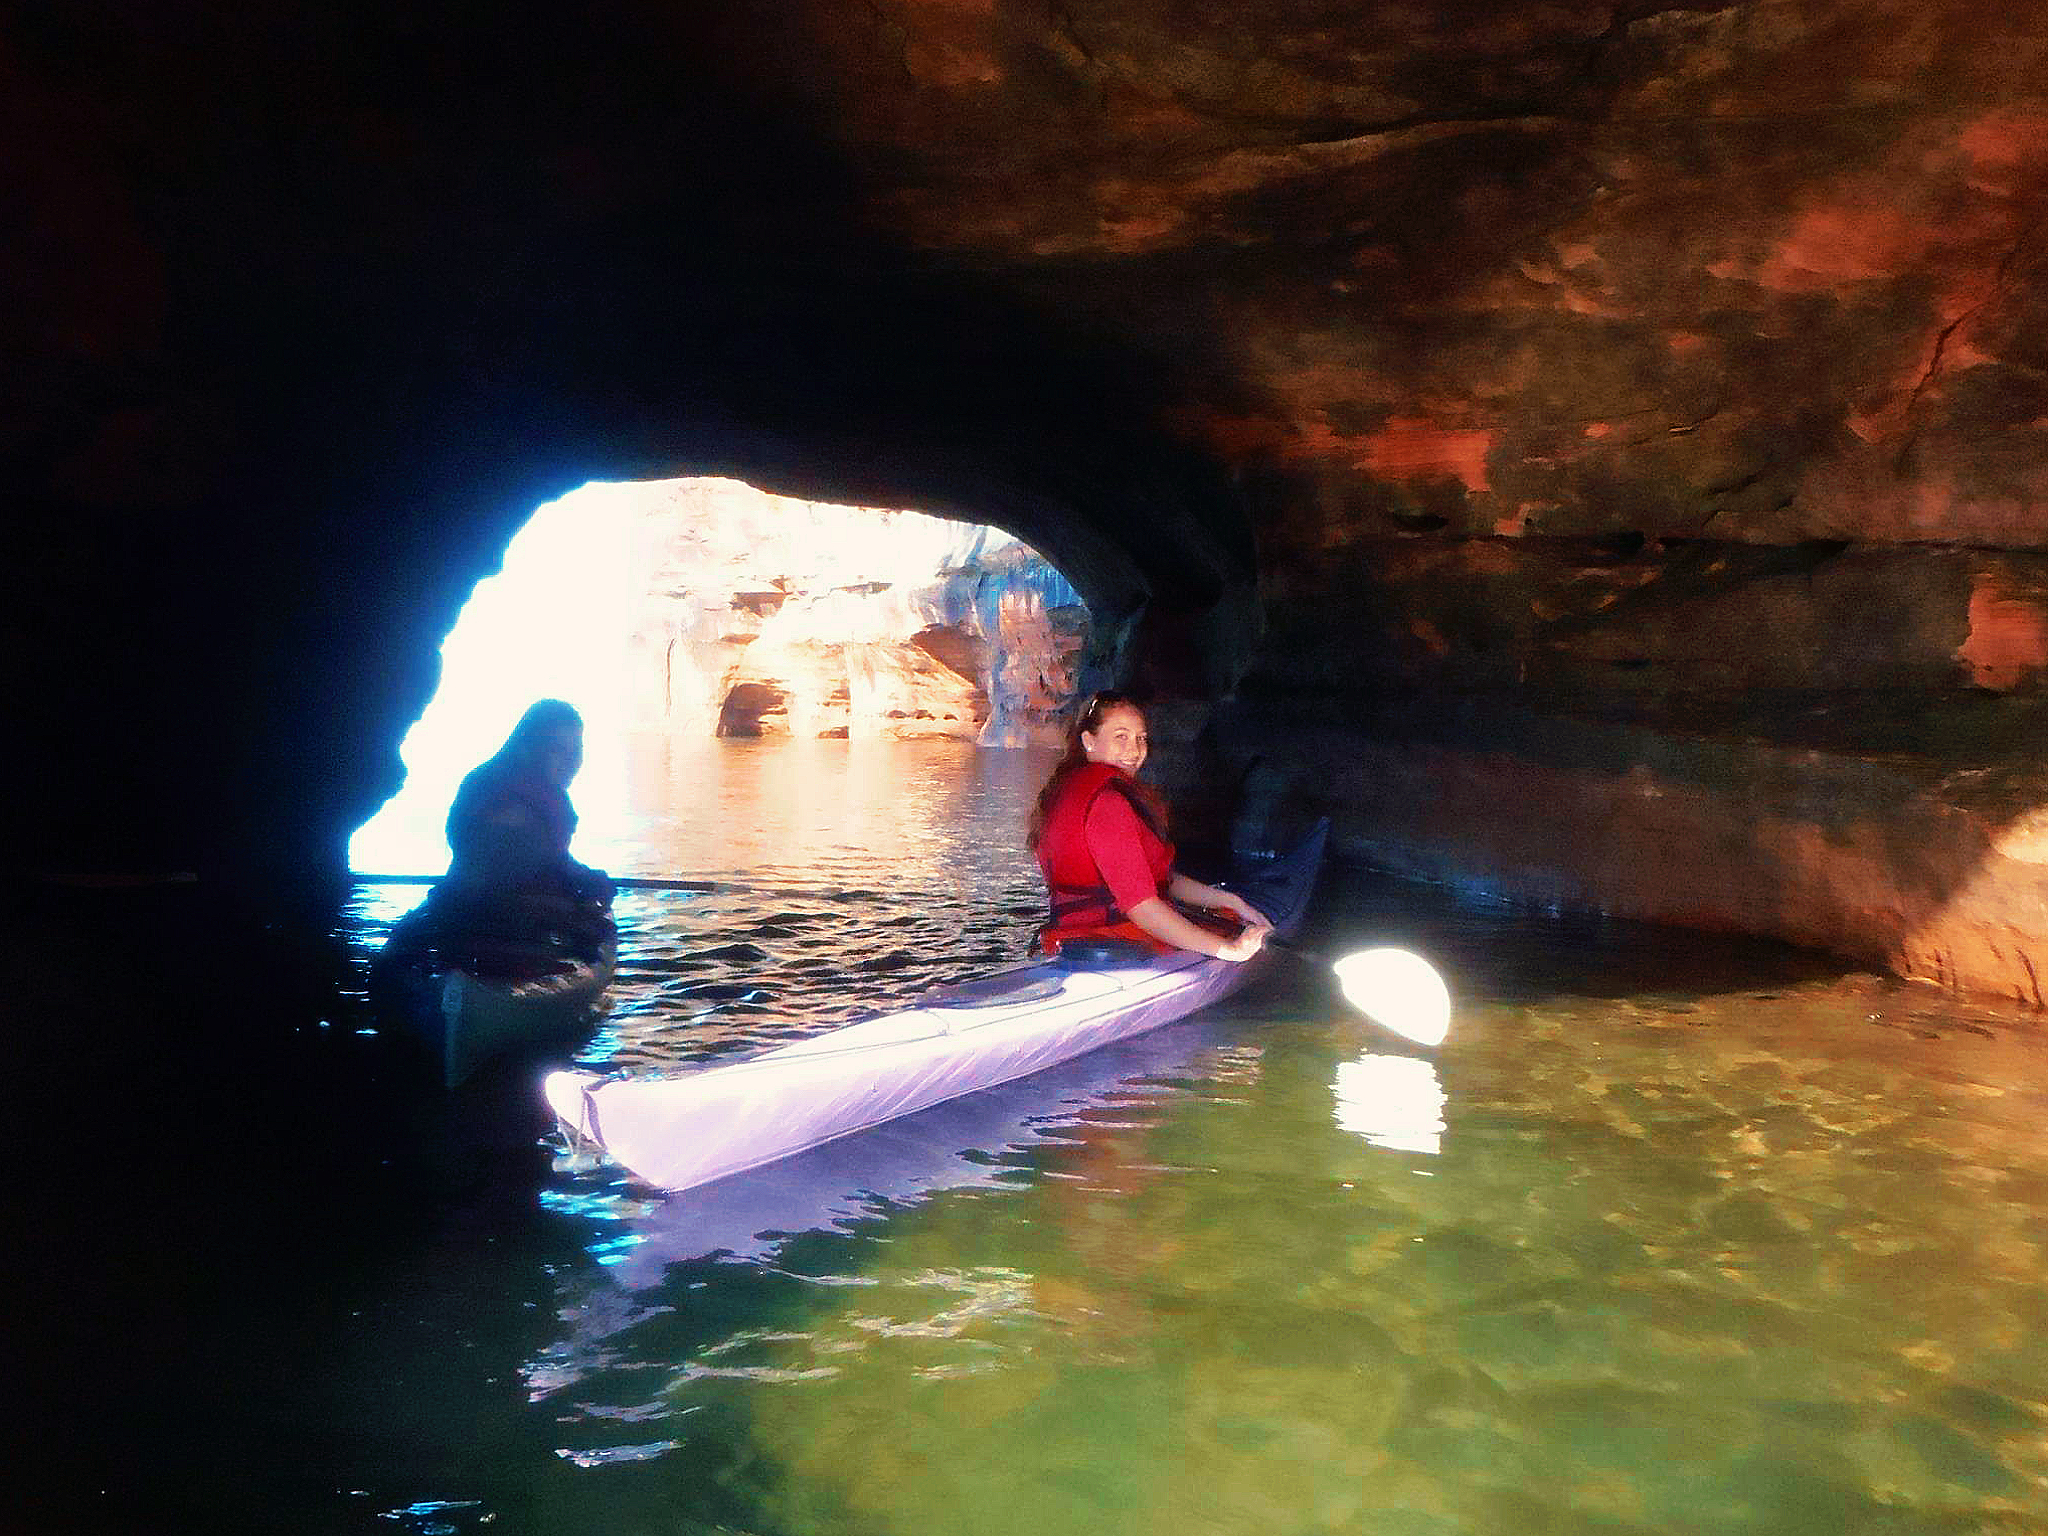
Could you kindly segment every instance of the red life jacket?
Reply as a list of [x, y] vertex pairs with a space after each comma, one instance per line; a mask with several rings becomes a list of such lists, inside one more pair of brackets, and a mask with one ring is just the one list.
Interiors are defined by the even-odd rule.
[[[1115, 765], [1089, 762], [1070, 772], [1045, 820], [1036, 853], [1048, 887], [1050, 914], [1042, 935], [1050, 949], [1058, 946], [1052, 940], [1133, 927], [1119, 908], [1087, 846], [1086, 823], [1090, 808], [1104, 791], [1124, 793], [1129, 780]], [[1140, 828], [1146, 860], [1163, 894], [1171, 869], [1174, 848], [1151, 832], [1147, 823]], [[1139, 932], [1135, 935], [1148, 943], [1156, 942]], [[1144, 815], [1133, 797], [1133, 809]]]

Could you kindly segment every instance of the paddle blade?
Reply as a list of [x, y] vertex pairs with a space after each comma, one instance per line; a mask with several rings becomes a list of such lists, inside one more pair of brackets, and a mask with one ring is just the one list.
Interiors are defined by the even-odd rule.
[[1378, 1023], [1409, 1040], [1430, 1047], [1441, 1043], [1447, 1035], [1451, 1009], [1449, 992], [1433, 966], [1412, 952], [1391, 948], [1378, 948], [1349, 954], [1336, 961], [1333, 967], [1347, 1001]]

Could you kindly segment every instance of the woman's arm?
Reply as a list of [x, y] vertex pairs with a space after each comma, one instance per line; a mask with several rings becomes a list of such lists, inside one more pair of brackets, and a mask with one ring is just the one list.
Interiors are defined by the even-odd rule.
[[1133, 905], [1126, 914], [1140, 929], [1164, 944], [1234, 962], [1247, 960], [1257, 953], [1270, 927], [1261, 921], [1246, 927], [1238, 934], [1227, 938], [1186, 919], [1164, 898], [1155, 896]]
[[1236, 894], [1198, 882], [1176, 871], [1170, 875], [1166, 894], [1170, 898], [1186, 905], [1230, 913], [1248, 926], [1262, 928], [1271, 928], [1271, 922]]
[[[1102, 879], [1129, 919], [1147, 934], [1165, 945], [1231, 961], [1244, 961], [1257, 952], [1270, 925], [1259, 914], [1229, 894], [1170, 873], [1165, 894], [1158, 894], [1155, 874], [1143, 846], [1148, 835], [1128, 801], [1118, 793], [1100, 794], [1088, 812], [1086, 827], [1089, 853]], [[1174, 898], [1228, 912], [1245, 924], [1243, 933], [1227, 938], [1184, 917], [1173, 905]]]

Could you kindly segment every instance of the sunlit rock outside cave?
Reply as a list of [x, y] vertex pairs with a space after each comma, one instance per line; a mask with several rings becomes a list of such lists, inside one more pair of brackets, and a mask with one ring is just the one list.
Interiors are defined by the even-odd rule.
[[904, 511], [851, 507], [778, 496], [731, 479], [697, 478], [640, 483], [592, 483], [539, 509], [509, 545], [500, 572], [480, 582], [443, 645], [440, 687], [403, 742], [404, 786], [350, 841], [356, 870], [438, 872], [447, 862], [442, 823], [461, 776], [496, 749], [523, 710], [541, 696], [568, 699], [586, 719], [586, 762], [574, 788], [581, 849], [595, 858], [622, 846], [640, 801], [663, 790], [634, 783], [634, 746], [772, 736], [852, 743], [937, 737], [991, 749], [1052, 746], [1087, 665], [1091, 628], [1083, 600], [1058, 570], [1014, 537], [987, 525]]

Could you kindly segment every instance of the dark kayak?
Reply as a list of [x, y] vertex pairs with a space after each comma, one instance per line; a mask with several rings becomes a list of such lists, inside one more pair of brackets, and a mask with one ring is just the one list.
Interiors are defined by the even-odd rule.
[[493, 925], [495, 931], [457, 930], [431, 900], [398, 923], [371, 970], [371, 993], [379, 1008], [398, 1014], [406, 1031], [438, 1061], [445, 1086], [457, 1087], [494, 1057], [575, 1044], [592, 1032], [615, 969], [617, 948], [608, 920], [584, 922], [571, 934], [523, 920]]

